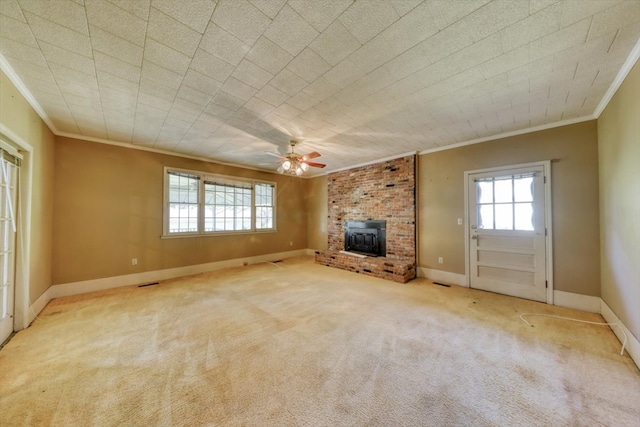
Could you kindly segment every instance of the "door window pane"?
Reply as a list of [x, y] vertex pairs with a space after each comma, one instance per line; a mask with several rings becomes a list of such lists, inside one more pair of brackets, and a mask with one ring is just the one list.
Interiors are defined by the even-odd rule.
[[524, 178], [520, 178], [514, 179], [514, 202], [533, 202], [533, 177], [526, 177]]
[[502, 178], [497, 179], [494, 181], [495, 203], [508, 203], [513, 201], [513, 195], [512, 178], [510, 177], [506, 179]]
[[478, 203], [493, 203], [493, 181], [481, 181], [477, 183], [477, 195]]
[[494, 229], [493, 223], [494, 219], [493, 207], [493, 203], [488, 205], [480, 205], [478, 211], [479, 212], [478, 219], [478, 229]]
[[500, 230], [513, 230], [513, 205], [510, 203], [506, 204], [495, 204], [495, 229]]
[[533, 221], [533, 203], [516, 203], [515, 206], [515, 230], [525, 230], [530, 231], [534, 230]]

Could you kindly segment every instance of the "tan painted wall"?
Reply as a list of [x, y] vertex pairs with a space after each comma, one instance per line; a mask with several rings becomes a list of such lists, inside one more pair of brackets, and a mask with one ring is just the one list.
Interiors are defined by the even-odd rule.
[[[59, 137], [56, 146], [56, 170], [54, 194], [54, 220], [53, 285], [212, 262], [307, 248], [307, 215], [304, 198], [305, 180], [273, 174], [79, 140]], [[277, 183], [277, 232], [182, 238], [162, 239], [163, 169], [164, 165], [174, 167], [273, 181]], [[138, 258], [138, 266], [130, 266], [133, 257]]]
[[321, 176], [315, 178], [307, 179], [306, 182], [307, 187], [306, 196], [308, 220], [307, 239], [309, 249], [318, 250], [326, 250], [328, 246], [327, 219], [328, 215], [328, 193], [327, 176]]
[[[552, 180], [554, 289], [586, 295], [600, 296], [597, 127], [595, 121], [583, 123], [447, 150], [419, 156], [418, 239], [419, 267], [441, 270], [461, 274], [465, 274], [465, 253], [464, 226], [457, 225], [457, 218], [464, 218], [464, 171], [552, 159]], [[444, 257], [444, 264], [438, 264], [437, 257]]]
[[33, 173], [31, 182], [32, 190], [30, 202], [32, 210], [31, 220], [28, 226], [30, 231], [29, 294], [30, 303], [32, 303], [45, 292], [52, 282], [51, 254], [52, 250], [52, 226], [54, 155], [55, 138], [53, 134], [3, 72], [0, 71], [0, 122], [34, 148], [32, 153], [23, 153], [25, 157], [24, 166], [21, 171], [22, 182], [26, 183], [25, 177], [28, 172], [28, 162], [32, 163]]
[[598, 130], [600, 163], [600, 213], [602, 289], [602, 298], [636, 337], [640, 339], [640, 63], [637, 62], [598, 120]]

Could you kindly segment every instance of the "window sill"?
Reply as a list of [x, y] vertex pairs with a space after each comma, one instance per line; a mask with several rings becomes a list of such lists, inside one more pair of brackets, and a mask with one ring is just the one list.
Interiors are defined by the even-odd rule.
[[235, 231], [228, 231], [214, 232], [200, 233], [178, 234], [169, 234], [171, 235], [164, 234], [159, 237], [162, 239], [172, 239], [187, 238], [208, 237], [225, 236], [236, 235], [259, 234], [263, 234], [276, 233], [278, 229], [269, 229], [267, 230], [257, 230]]

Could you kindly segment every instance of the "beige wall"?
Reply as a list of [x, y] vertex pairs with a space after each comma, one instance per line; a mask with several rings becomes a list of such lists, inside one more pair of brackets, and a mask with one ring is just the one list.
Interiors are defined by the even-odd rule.
[[[552, 160], [552, 192], [554, 289], [562, 291], [594, 296], [600, 295], [597, 130], [595, 121], [583, 123], [447, 150], [419, 156], [418, 239], [419, 267], [441, 270], [465, 275], [465, 253], [464, 226], [457, 225], [457, 218], [464, 218], [464, 171], [545, 160]], [[437, 264], [438, 257], [444, 257], [444, 264]]]
[[[33, 148], [31, 153], [23, 152], [25, 159], [21, 172], [21, 194], [26, 195], [26, 191], [30, 181], [32, 192], [30, 200], [21, 199], [21, 206], [31, 205], [31, 220], [26, 226], [30, 233], [29, 265], [27, 267], [29, 275], [29, 302], [32, 303], [45, 292], [51, 284], [52, 218], [53, 196], [54, 154], [55, 139], [53, 134], [3, 72], [0, 71], [0, 123]], [[32, 176], [28, 176], [29, 164], [31, 162]], [[18, 276], [23, 272], [18, 271]]]
[[598, 120], [598, 126], [600, 178], [600, 213], [602, 289], [602, 298], [636, 337], [640, 339], [640, 63], [636, 63], [627, 77]]
[[[305, 209], [305, 180], [284, 176], [132, 149], [59, 137], [57, 141], [55, 156], [56, 161], [54, 199], [53, 285], [219, 261], [307, 248], [307, 213]], [[277, 182], [277, 232], [182, 238], [162, 239], [163, 166], [199, 170], [227, 175], [255, 178]], [[135, 257], [139, 264], [133, 267], [130, 260]]]
[[318, 250], [326, 250], [328, 246], [327, 219], [328, 215], [328, 194], [327, 175], [306, 180], [307, 189], [306, 192], [306, 206], [308, 217], [307, 242], [309, 249]]

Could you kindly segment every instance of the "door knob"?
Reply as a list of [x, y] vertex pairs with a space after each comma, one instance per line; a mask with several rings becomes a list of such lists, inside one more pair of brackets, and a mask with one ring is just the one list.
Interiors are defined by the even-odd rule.
[[473, 229], [476, 229], [476, 225], [471, 225], [472, 230]]
[[477, 239], [477, 235], [474, 235], [470, 238], [473, 239]]

